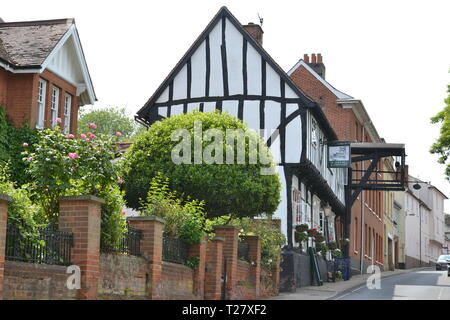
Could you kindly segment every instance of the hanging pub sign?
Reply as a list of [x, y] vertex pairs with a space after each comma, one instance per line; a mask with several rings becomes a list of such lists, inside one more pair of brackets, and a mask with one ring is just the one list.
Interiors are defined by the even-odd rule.
[[346, 168], [351, 167], [351, 151], [350, 142], [341, 142], [328, 142], [328, 168]]

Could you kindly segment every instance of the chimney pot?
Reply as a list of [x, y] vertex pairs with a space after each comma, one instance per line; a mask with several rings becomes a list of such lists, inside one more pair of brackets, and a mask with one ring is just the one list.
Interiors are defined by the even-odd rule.
[[310, 62], [314, 63], [317, 63], [316, 56], [317, 55], [313, 53], [312, 56], [312, 61]]
[[322, 56], [319, 52], [317, 55], [317, 61], [318, 63], [322, 63]]
[[309, 55], [308, 54], [304, 54], [304, 61], [307, 63], [309, 63]]
[[263, 42], [263, 33], [264, 33], [260, 25], [250, 22], [246, 25], [243, 25], [244, 29], [262, 46]]

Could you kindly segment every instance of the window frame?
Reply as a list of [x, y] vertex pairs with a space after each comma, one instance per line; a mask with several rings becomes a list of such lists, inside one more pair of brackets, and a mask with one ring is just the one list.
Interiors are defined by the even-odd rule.
[[64, 132], [69, 134], [70, 130], [71, 115], [72, 109], [72, 95], [65, 93], [64, 96]]
[[42, 129], [44, 128], [45, 118], [46, 96], [47, 85], [47, 81], [41, 78], [40, 77], [38, 84], [38, 97], [37, 101], [38, 105], [37, 110], [37, 116], [35, 128], [38, 129]]

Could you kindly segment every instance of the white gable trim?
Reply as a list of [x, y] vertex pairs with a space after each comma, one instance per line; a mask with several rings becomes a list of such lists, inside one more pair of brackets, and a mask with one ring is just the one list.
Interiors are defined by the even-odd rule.
[[82, 49], [81, 44], [78, 33], [75, 26], [73, 24], [60, 40], [52, 51], [42, 64], [41, 69], [41, 73], [45, 70], [56, 54], [63, 46], [70, 37], [73, 37], [75, 46], [76, 54], [80, 62], [84, 83], [85, 84], [74, 83], [63, 77], [61, 74], [56, 74], [77, 87], [77, 95], [87, 89], [87, 93], [89, 98], [89, 104], [94, 104], [97, 99], [94, 91], [92, 81], [91, 81], [87, 65]]
[[301, 66], [302, 66], [306, 69], [318, 80], [327, 88], [339, 99], [352, 99], [354, 98], [336, 89], [332, 86], [315, 71], [302, 59], [300, 59], [295, 66], [291, 68], [287, 73], [289, 76], [296, 70]]

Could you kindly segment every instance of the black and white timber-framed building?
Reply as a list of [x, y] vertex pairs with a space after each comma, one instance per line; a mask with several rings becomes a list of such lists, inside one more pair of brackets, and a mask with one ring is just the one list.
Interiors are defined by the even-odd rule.
[[226, 7], [222, 7], [191, 47], [144, 106], [137, 113], [135, 120], [148, 126], [161, 119], [197, 109], [202, 112], [217, 110], [230, 113], [247, 123], [250, 129], [271, 131], [278, 128], [279, 134], [269, 145], [273, 154], [279, 155], [277, 163], [283, 186], [280, 204], [273, 217], [281, 219], [282, 232], [287, 236], [289, 246], [295, 245], [293, 234], [295, 225], [301, 221], [309, 223], [311, 227], [321, 227], [328, 239], [335, 239], [335, 216], [345, 215], [345, 201], [344, 184], [346, 177], [346, 168], [327, 168], [327, 142], [338, 139], [320, 107], [298, 89], [288, 76], [253, 37], [245, 29]]

